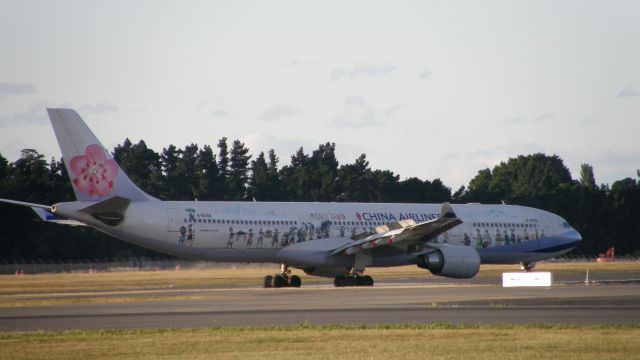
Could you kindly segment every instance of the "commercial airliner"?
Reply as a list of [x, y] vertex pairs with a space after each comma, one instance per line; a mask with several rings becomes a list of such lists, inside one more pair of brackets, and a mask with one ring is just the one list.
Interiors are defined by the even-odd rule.
[[291, 268], [299, 268], [309, 275], [333, 277], [335, 286], [372, 286], [374, 280], [363, 272], [368, 267], [388, 267], [414, 264], [436, 275], [454, 278], [470, 278], [476, 275], [481, 264], [521, 264], [525, 271], [530, 270], [536, 261], [556, 257], [576, 247], [581, 241], [581, 235], [558, 215], [538, 209], [513, 205], [357, 203], [161, 201], [140, 190], [126, 175], [76, 112], [71, 109], [47, 109], [77, 201], [45, 205], [4, 199], [0, 201], [30, 207], [45, 221], [70, 225], [89, 226], [114, 237], [150, 249], [183, 258], [227, 262], [267, 262], [281, 265], [279, 274], [264, 276], [264, 287], [301, 287], [301, 277], [291, 274]]

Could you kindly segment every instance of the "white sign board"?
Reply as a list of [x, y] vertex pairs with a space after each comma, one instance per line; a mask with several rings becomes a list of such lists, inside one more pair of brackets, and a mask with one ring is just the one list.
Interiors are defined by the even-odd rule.
[[502, 276], [503, 283], [503, 287], [550, 287], [552, 284], [552, 272], [513, 272], [511, 273], [503, 273]]

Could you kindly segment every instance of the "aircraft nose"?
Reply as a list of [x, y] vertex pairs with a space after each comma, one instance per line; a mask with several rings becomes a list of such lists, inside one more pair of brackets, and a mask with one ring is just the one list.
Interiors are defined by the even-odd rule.
[[582, 241], [582, 237], [581, 234], [577, 231], [576, 230], [576, 235], [577, 241]]
[[568, 232], [563, 234], [562, 237], [566, 239], [568, 241], [575, 242], [577, 243], [582, 241], [582, 237], [580, 233], [574, 229], [572, 229], [572, 230]]

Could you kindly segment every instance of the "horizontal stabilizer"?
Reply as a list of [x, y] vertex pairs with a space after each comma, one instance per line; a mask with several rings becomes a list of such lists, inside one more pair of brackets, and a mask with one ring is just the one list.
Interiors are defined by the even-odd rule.
[[122, 197], [116, 196], [114, 197], [94, 204], [80, 210], [80, 211], [90, 215], [96, 219], [110, 226], [115, 226], [124, 220], [124, 215], [132, 200]]
[[52, 209], [50, 205], [48, 205], [38, 204], [13, 200], [0, 198], [0, 202], [2, 202], [15, 205], [24, 206], [28, 206], [34, 208], [38, 208], [48, 210]]
[[84, 223], [74, 220], [62, 218], [44, 209], [36, 207], [30, 207], [42, 220], [46, 222], [50, 222], [58, 224], [76, 226], [87, 226]]

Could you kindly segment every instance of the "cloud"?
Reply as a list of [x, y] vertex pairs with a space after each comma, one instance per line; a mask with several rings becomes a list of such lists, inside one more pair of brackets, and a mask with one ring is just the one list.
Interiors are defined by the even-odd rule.
[[33, 84], [25, 83], [18, 83], [0, 82], [0, 96], [7, 95], [15, 95], [28, 94], [32, 94], [36, 92], [36, 88]]
[[319, 63], [317, 62], [311, 61], [307, 61], [296, 59], [289, 61], [282, 64], [285, 67], [289, 68], [306, 67], [313, 67], [319, 65]]
[[281, 120], [285, 118], [294, 116], [300, 113], [294, 106], [287, 104], [280, 104], [265, 110], [262, 114], [260, 118], [261, 120], [270, 122], [275, 121]]
[[14, 113], [10, 115], [0, 116], [0, 127], [11, 126], [15, 126], [44, 125], [49, 123], [48, 116], [46, 110], [48, 108], [65, 108], [72, 107], [67, 103], [55, 106], [47, 102], [40, 102], [30, 106], [26, 111]]
[[549, 120], [554, 118], [556, 116], [552, 113], [550, 112], [546, 112], [532, 117], [526, 116], [516, 117], [508, 119], [507, 122], [515, 124], [528, 124], [537, 123]]
[[[49, 119], [46, 110], [48, 108], [74, 108], [70, 103], [53, 104], [49, 102], [44, 101], [31, 105], [26, 111], [14, 113], [10, 115], [0, 116], [0, 127], [11, 126], [28, 126], [33, 125], [37, 126], [41, 125], [45, 125], [49, 123]], [[117, 111], [117, 107], [110, 103], [106, 102], [103, 102], [95, 105], [89, 104], [81, 106], [77, 110], [82, 113], [86, 113], [94, 115], [99, 115]]]
[[511, 144], [494, 147], [475, 150], [466, 154], [466, 158], [486, 165], [484, 167], [491, 165], [492, 167], [498, 164], [502, 161], [506, 161], [509, 157], [514, 157], [518, 155], [522, 155], [538, 153], [545, 153], [546, 149], [538, 143], [531, 143], [511, 142]]
[[335, 82], [343, 79], [352, 80], [359, 78], [375, 78], [393, 73], [397, 69], [396, 65], [389, 63], [385, 63], [369, 64], [365, 62], [359, 62], [348, 68], [336, 68], [331, 70], [331, 79]]
[[108, 102], [102, 102], [94, 105], [92, 104], [86, 104], [78, 108], [79, 112], [87, 113], [95, 115], [100, 115], [115, 112], [119, 109], [114, 105]]
[[216, 109], [211, 112], [211, 113], [213, 117], [226, 117], [228, 114], [229, 113], [225, 110], [221, 109]]
[[552, 119], [556, 116], [554, 114], [549, 112], [545, 112], [545, 113], [539, 115], [533, 118], [532, 118], [531, 122], [534, 123], [541, 122]]
[[420, 72], [419, 77], [421, 79], [425, 79], [429, 78], [432, 74], [432, 73], [427, 67]]
[[200, 101], [200, 102], [196, 107], [196, 111], [200, 111], [207, 105], [209, 101], [205, 99], [205, 100]]
[[626, 177], [637, 178], [636, 172], [638, 168], [638, 153], [640, 153], [640, 147], [616, 146], [618, 145], [602, 147], [603, 144], [593, 143], [591, 147], [576, 149], [572, 149], [569, 151], [562, 151], [565, 163], [572, 171], [574, 178], [579, 177], [580, 165], [586, 162], [593, 166], [598, 183], [611, 184]]
[[290, 156], [294, 154], [300, 147], [304, 148], [305, 152], [309, 152], [316, 148], [320, 141], [314, 138], [306, 138], [302, 137], [298, 138], [281, 138], [270, 133], [262, 131], [258, 133], [250, 133], [244, 136], [240, 136], [240, 139], [245, 143], [246, 147], [250, 149], [250, 153], [253, 154], [253, 158], [256, 158], [261, 151], [267, 154], [270, 149], [273, 149], [280, 160], [279, 166], [281, 167], [289, 163]]
[[402, 105], [398, 105], [400, 104], [396, 105], [395, 105], [387, 109], [382, 110], [381, 112], [384, 117], [388, 119], [393, 118], [394, 118], [398, 111], [401, 109]]
[[27, 144], [21, 139], [15, 139], [7, 143], [0, 146], [0, 154], [6, 158], [11, 161], [16, 160], [20, 157], [21, 150], [28, 148], [33, 147], [33, 143]]
[[618, 97], [636, 97], [640, 96], [640, 91], [639, 93], [632, 84], [628, 84], [626, 87], [621, 90], [617, 96]]
[[343, 102], [342, 107], [343, 105], [342, 111], [335, 116], [333, 123], [336, 127], [340, 128], [344, 127], [359, 128], [370, 126], [381, 125], [384, 123], [376, 119], [374, 110], [362, 97], [353, 95], [346, 98]]
[[599, 120], [590, 117], [586, 117], [584, 118], [583, 118], [578, 121], [580, 125], [585, 126], [595, 126], [599, 124]]
[[448, 152], [441, 156], [441, 160], [447, 162], [456, 161], [460, 159], [460, 154], [456, 152]]

